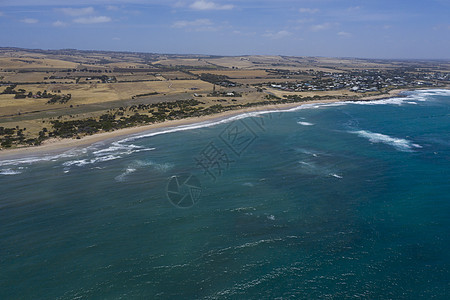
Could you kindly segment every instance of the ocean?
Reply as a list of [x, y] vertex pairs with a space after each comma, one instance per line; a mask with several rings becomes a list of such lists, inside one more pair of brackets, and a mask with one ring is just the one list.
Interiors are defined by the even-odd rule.
[[450, 90], [422, 90], [407, 92], [396, 98], [376, 101], [305, 105], [292, 109], [243, 114], [226, 119], [147, 132], [59, 153], [26, 156], [0, 160], [0, 299], [166, 299], [339, 299], [348, 298], [393, 299], [449, 299], [450, 292]]

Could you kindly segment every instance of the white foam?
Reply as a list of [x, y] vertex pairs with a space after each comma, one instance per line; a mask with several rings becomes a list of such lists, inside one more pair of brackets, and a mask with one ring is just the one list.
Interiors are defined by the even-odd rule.
[[171, 169], [173, 168], [173, 164], [167, 163], [163, 163], [159, 164], [152, 161], [144, 161], [136, 160], [129, 164], [125, 170], [119, 175], [115, 177], [115, 180], [121, 182], [125, 181], [126, 177], [131, 174], [135, 172], [139, 169], [145, 167], [151, 166], [154, 170], [156, 170], [160, 172], [166, 172]]
[[263, 239], [258, 241], [246, 243], [238, 246], [234, 247], [236, 249], [249, 248], [261, 245], [262, 244], [269, 244], [281, 241], [283, 240], [280, 238], [276, 238], [274, 239]]
[[300, 121], [298, 122], [297, 123], [297, 124], [305, 126], [312, 126], [315, 124], [308, 122]]
[[115, 180], [119, 182], [123, 182], [127, 176], [135, 172], [138, 169], [131, 168], [127, 168], [123, 173], [115, 177]]
[[330, 176], [340, 179], [344, 178], [343, 177], [337, 174], [333, 173], [329, 174]]
[[15, 159], [7, 160], [0, 160], [0, 166], [12, 166], [28, 164], [32, 164], [38, 162], [55, 161], [64, 158], [69, 158], [77, 156], [83, 153], [83, 150], [78, 149], [74, 149], [65, 152], [61, 154], [53, 155], [33, 156]]
[[419, 90], [413, 92], [420, 94], [418, 95], [431, 96], [450, 96], [450, 89], [430, 89], [428, 90]]
[[346, 102], [361, 105], [384, 105], [388, 104], [393, 105], [401, 105], [405, 103], [410, 104], [417, 104], [417, 102], [422, 102], [428, 100], [428, 96], [450, 96], [450, 90], [442, 89], [438, 89], [434, 90], [433, 89], [429, 90], [415, 90], [403, 97], [399, 97], [368, 101], [364, 101]]
[[325, 104], [319, 105], [322, 107], [335, 107], [347, 105], [350, 102], [345, 102], [339, 101], [341, 102], [337, 102]]
[[294, 112], [305, 109], [314, 109], [319, 108], [330, 104], [324, 103], [312, 103], [310, 104], [299, 104], [299, 106], [298, 106], [284, 110], [280, 110], [283, 112]]
[[300, 167], [300, 171], [304, 174], [309, 174], [319, 176], [329, 176], [329, 174], [335, 174], [337, 171], [333, 169], [326, 166], [322, 166], [317, 164], [313, 161], [299, 161]]
[[17, 175], [22, 173], [21, 171], [10, 169], [12, 168], [9, 168], [5, 169], [0, 169], [0, 175]]
[[318, 154], [316, 153], [323, 154], [321, 153], [316, 151], [314, 152], [310, 150], [302, 148], [295, 148], [295, 151], [308, 155], [311, 155], [315, 157], [318, 157]]
[[[72, 159], [61, 164], [66, 168], [66, 172], [68, 167], [75, 166], [79, 167], [112, 160], [118, 159], [126, 155], [142, 152], [155, 150], [155, 148], [147, 148], [131, 144], [126, 145], [116, 142], [107, 148], [98, 150], [99, 144], [80, 149], [73, 149], [60, 154], [52, 155], [33, 156], [7, 160], [0, 160], [0, 166], [12, 166], [25, 165], [43, 162], [56, 161], [66, 159]], [[73, 159], [75, 157], [81, 157], [87, 155], [94, 155], [94, 158]]]
[[90, 159], [85, 159], [68, 161], [63, 163], [62, 165], [66, 167], [75, 166], [81, 167], [84, 166], [97, 163], [100, 162], [104, 162], [118, 159], [122, 157], [123, 156], [115, 155], [107, 155], [105, 156], [97, 157]]
[[123, 144], [123, 142], [113, 142], [110, 147], [92, 152], [94, 155], [99, 156], [114, 154], [124, 154], [128, 155], [134, 153], [146, 151], [151, 151], [156, 149], [154, 148], [146, 148], [132, 144]]
[[229, 210], [232, 212], [243, 212], [252, 211], [256, 211], [256, 208], [254, 207], [238, 207], [240, 208], [236, 208]]
[[374, 133], [369, 131], [363, 130], [358, 131], [351, 131], [349, 132], [359, 136], [367, 139], [373, 143], [383, 143], [392, 146], [398, 150], [401, 151], [407, 152], [411, 151], [415, 148], [421, 148], [421, 145], [415, 144], [408, 140], [400, 138], [391, 137], [391, 136], [379, 133]]
[[141, 134], [134, 135], [130, 137], [120, 140], [119, 143], [129, 142], [140, 139], [165, 134], [196, 129], [211, 127], [222, 124], [224, 124], [243, 119], [251, 117], [256, 117], [265, 114], [275, 113], [283, 112], [280, 110], [265, 110], [267, 111], [262, 111], [248, 112], [233, 116], [227, 118], [214, 121], [206, 121], [192, 124], [188, 125], [184, 125], [173, 127], [169, 127], [163, 130]]
[[352, 102], [352, 104], [365, 105], [402, 105], [404, 101], [410, 100], [412, 99], [407, 97], [403, 97], [401, 98], [394, 98], [377, 100], [367, 101], [358, 101]]

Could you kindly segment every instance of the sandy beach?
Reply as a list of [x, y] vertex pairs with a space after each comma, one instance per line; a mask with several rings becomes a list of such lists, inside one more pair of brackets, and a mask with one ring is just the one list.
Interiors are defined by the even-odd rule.
[[177, 120], [171, 120], [159, 123], [121, 129], [109, 132], [104, 132], [86, 136], [80, 139], [48, 139], [38, 146], [26, 147], [0, 150], [0, 159], [7, 159], [29, 155], [38, 155], [61, 152], [78, 147], [84, 147], [99, 142], [104, 142], [126, 136], [164, 128], [171, 128], [179, 126], [188, 125], [203, 122], [210, 122], [228, 118], [246, 113], [271, 110], [284, 110], [293, 108], [308, 104], [330, 103], [341, 102], [366, 101], [381, 100], [396, 97], [401, 93], [407, 91], [406, 89], [399, 89], [390, 91], [386, 94], [373, 96], [369, 96], [353, 100], [332, 99], [311, 101], [300, 103], [294, 103], [266, 105], [228, 111], [217, 114], [199, 117], [193, 117]]

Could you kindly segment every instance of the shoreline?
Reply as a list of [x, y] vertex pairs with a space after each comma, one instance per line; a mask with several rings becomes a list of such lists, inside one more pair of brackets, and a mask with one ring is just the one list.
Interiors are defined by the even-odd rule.
[[[359, 99], [351, 100], [334, 99], [322, 100], [316, 100], [304, 102], [264, 105], [234, 110], [227, 111], [216, 114], [198, 117], [192, 117], [176, 120], [170, 120], [159, 123], [152, 124], [119, 129], [114, 131], [98, 133], [84, 137], [80, 139], [51, 139], [44, 141], [42, 145], [36, 146], [0, 150], [0, 159], [8, 159], [31, 155], [39, 155], [57, 153], [61, 153], [68, 150], [80, 147], [84, 147], [101, 142], [106, 142], [130, 135], [147, 132], [153, 130], [166, 129], [206, 122], [211, 121], [211, 122], [218, 121], [247, 113], [281, 109], [284, 110], [299, 107], [308, 104], [324, 104], [340, 102], [372, 101], [377, 100], [383, 100], [398, 97], [401, 93], [413, 90], [409, 89], [396, 89], [388, 92], [387, 94], [363, 97]], [[422, 89], [413, 89], [417, 91]]]

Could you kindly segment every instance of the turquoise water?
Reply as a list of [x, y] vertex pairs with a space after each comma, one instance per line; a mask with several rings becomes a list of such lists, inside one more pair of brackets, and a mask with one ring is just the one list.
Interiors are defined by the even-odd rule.
[[310, 105], [284, 112], [274, 111], [259, 115], [248, 114], [209, 124], [201, 124], [145, 134], [55, 154], [0, 160], [0, 299], [72, 299], [76, 298], [125, 299], [135, 298], [220, 299], [301, 298], [446, 299], [450, 297], [450, 119], [450, 93], [447, 89], [410, 92], [399, 98], [366, 103], [340, 103], [328, 105]]

